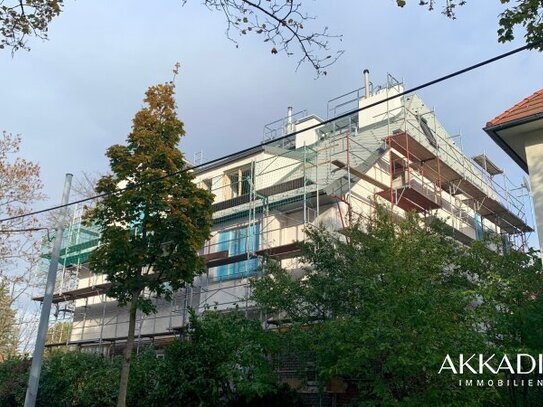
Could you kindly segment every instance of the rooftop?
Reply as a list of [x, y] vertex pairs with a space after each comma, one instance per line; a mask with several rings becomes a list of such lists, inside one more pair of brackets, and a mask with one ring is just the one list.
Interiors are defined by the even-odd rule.
[[510, 108], [487, 123], [486, 127], [489, 128], [494, 127], [538, 115], [543, 114], [543, 88]]

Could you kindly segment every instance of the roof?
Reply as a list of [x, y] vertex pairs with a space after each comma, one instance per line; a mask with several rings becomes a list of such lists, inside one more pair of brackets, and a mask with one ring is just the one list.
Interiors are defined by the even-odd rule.
[[486, 127], [489, 128], [498, 126], [506, 123], [513, 122], [543, 113], [543, 89], [541, 89], [504, 112], [499, 115], [487, 123]]

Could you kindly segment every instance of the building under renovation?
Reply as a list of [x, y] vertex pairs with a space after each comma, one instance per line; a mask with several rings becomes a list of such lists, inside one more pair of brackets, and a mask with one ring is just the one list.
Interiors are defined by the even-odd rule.
[[[532, 228], [527, 224], [521, 190], [511, 186], [503, 171], [484, 154], [469, 158], [463, 153], [460, 136], [452, 137], [440, 123], [434, 112], [415, 94], [404, 95], [404, 85], [389, 75], [383, 86], [374, 86], [365, 74], [365, 87], [328, 101], [326, 119], [303, 112], [295, 113], [289, 108], [287, 117], [265, 126], [262, 143], [258, 146], [209, 165], [200, 165], [195, 168], [196, 182], [214, 193], [212, 236], [200, 253], [207, 261], [207, 272], [177, 294], [172, 302], [157, 300], [157, 314], [137, 316], [136, 339], [138, 346], [150, 343], [160, 346], [178, 335], [187, 323], [190, 307], [200, 313], [209, 307], [222, 310], [236, 306], [267, 324], [266, 318], [251, 302], [251, 279], [255, 277], [264, 256], [273, 258], [293, 272], [301, 267], [296, 242], [304, 239], [306, 226], [320, 224], [333, 231], [339, 231], [358, 218], [371, 216], [376, 203], [387, 205], [400, 216], [407, 211], [415, 211], [425, 220], [440, 219], [448, 223], [451, 237], [464, 244], [483, 237], [485, 233], [500, 235], [506, 245], [523, 246]], [[128, 328], [128, 310], [117, 306], [116, 301], [107, 297], [108, 282], [87, 268], [88, 256], [100, 242], [100, 231], [84, 227], [80, 222], [82, 207], [74, 211], [72, 224], [66, 229], [61, 254], [57, 291], [54, 297], [56, 311], [50, 322], [71, 321], [72, 327], [67, 339], [52, 341], [49, 346], [70, 346], [109, 354], [124, 345]]]

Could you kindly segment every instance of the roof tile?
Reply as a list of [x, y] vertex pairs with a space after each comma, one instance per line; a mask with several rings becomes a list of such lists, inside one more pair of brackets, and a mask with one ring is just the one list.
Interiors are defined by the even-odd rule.
[[543, 88], [510, 108], [487, 123], [486, 127], [488, 128], [493, 127], [535, 115], [543, 113]]

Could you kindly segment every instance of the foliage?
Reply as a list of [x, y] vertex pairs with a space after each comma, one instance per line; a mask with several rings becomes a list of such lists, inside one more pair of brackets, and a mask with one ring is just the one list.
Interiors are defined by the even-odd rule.
[[[44, 197], [41, 192], [42, 184], [39, 177], [40, 171], [39, 165], [17, 156], [21, 143], [21, 137], [13, 135], [4, 131], [0, 138], [0, 216], [9, 217], [20, 215], [28, 212], [32, 203]], [[13, 255], [20, 257], [26, 256], [29, 250], [28, 244], [20, 237], [28, 237], [32, 230], [28, 230], [23, 233], [17, 233], [22, 229], [30, 229], [36, 226], [36, 220], [32, 217], [18, 219], [7, 222], [2, 222], [2, 239], [0, 239], [0, 260], [2, 264], [2, 270], [6, 269]]]
[[[524, 0], [516, 2], [516, 5], [505, 10], [500, 16], [499, 22], [500, 26], [498, 31], [499, 41], [504, 42], [512, 41], [514, 38], [514, 28], [519, 25], [526, 29], [525, 39], [528, 44], [534, 44], [534, 47], [543, 51], [543, 3], [539, 0]], [[506, 4], [510, 3], [510, 0], [501, 0], [502, 3]]]
[[[269, 355], [275, 350], [274, 336], [272, 332], [264, 331], [259, 322], [249, 320], [239, 313], [222, 314], [215, 311], [208, 311], [201, 319], [192, 314], [187, 338], [174, 344], [166, 349], [162, 372], [158, 381], [159, 385], [151, 386], [152, 390], [147, 389], [149, 399], [142, 394], [132, 400], [129, 405], [157, 405], [211, 406], [236, 405], [253, 400], [269, 397], [277, 392], [276, 377]], [[151, 373], [154, 378], [151, 383], [157, 382], [155, 374]]]
[[23, 405], [26, 391], [26, 386], [28, 379], [28, 374], [31, 362], [30, 359], [15, 357], [0, 363], [0, 406], [7, 407], [15, 407]]
[[67, 353], [54, 353], [48, 356], [43, 366], [42, 370], [38, 396], [38, 405], [52, 407], [76, 406], [87, 407], [101, 407], [114, 406], [118, 389], [118, 379], [120, 371], [119, 359], [109, 360], [102, 356], [90, 353], [83, 353], [69, 352]]
[[[36, 217], [25, 217], [3, 221], [0, 225], [0, 284], [3, 301], [2, 306], [7, 306], [5, 301], [9, 301], [9, 306], [20, 311], [18, 316], [24, 323], [13, 319], [11, 313], [7, 312], [0, 317], [5, 324], [8, 319], [12, 325], [10, 330], [4, 326], [0, 331], [0, 336], [12, 331], [17, 323], [20, 327], [19, 332], [22, 342], [26, 342], [29, 324], [28, 315], [20, 305], [29, 299], [30, 289], [40, 283], [33, 272], [39, 256], [38, 241], [34, 235], [39, 225]], [[21, 144], [21, 137], [4, 131], [0, 136], [0, 217], [8, 218], [24, 214], [29, 212], [33, 203], [43, 198], [39, 165], [18, 156]]]
[[[509, 42], [515, 38], [514, 32], [515, 26], [522, 26], [526, 31], [524, 36], [527, 44], [532, 44], [535, 49], [543, 50], [543, 3], [539, 0], [514, 0], [515, 5], [506, 8], [499, 16], [498, 41], [502, 43]], [[443, 14], [449, 18], [456, 19], [456, 9], [460, 6], [465, 6], [468, 2], [464, 0], [448, 0], [440, 2], [433, 0], [421, 0], [418, 4], [422, 6], [427, 6], [430, 11], [434, 10], [436, 3], [442, 3], [441, 9]], [[407, 3], [407, 0], [396, 0], [396, 4], [400, 7], [404, 7]], [[511, 4], [512, 0], [498, 0], [503, 4]]]
[[3, 360], [15, 355], [17, 348], [17, 333], [15, 313], [11, 306], [11, 298], [4, 281], [0, 280], [0, 362]]
[[[521, 353], [538, 355], [543, 347], [543, 277], [541, 260], [537, 252], [533, 250], [526, 252], [511, 249], [498, 239], [474, 243], [458, 263], [463, 272], [471, 274], [477, 294], [477, 305], [476, 310], [478, 324], [484, 327], [488, 340], [500, 354], [515, 355]], [[501, 394], [506, 405], [543, 405], [543, 393], [540, 388], [517, 388], [513, 386]], [[507, 379], [543, 379], [541, 375], [533, 375], [520, 377], [507, 373]]]
[[[192, 314], [188, 331], [183, 339], [173, 343], [166, 348], [163, 358], [157, 358], [154, 350], [147, 348], [134, 356], [128, 389], [128, 405], [133, 406], [271, 406], [297, 405], [297, 396], [287, 387], [278, 385], [273, 360], [270, 355], [278, 351], [274, 333], [263, 329], [259, 322], [249, 320], [239, 312], [225, 314], [209, 310], [202, 318]], [[114, 406], [117, 398], [117, 384], [121, 368], [121, 360], [117, 357], [108, 359], [99, 354], [75, 352], [61, 353], [56, 351], [45, 358], [41, 377], [38, 401], [38, 406], [72, 406], [76, 407]], [[17, 359], [0, 364], [0, 405], [19, 405], [23, 399], [30, 362]]]
[[148, 314], [156, 310], [150, 297], [171, 299], [174, 292], [193, 280], [195, 276], [205, 271], [205, 263], [197, 253], [209, 236], [212, 219], [212, 195], [207, 191], [197, 187], [193, 181], [193, 175], [177, 145], [184, 134], [183, 123], [177, 118], [174, 96], [174, 83], [168, 83], [150, 87], [144, 100], [147, 105], [134, 116], [132, 131], [127, 139], [127, 145], [112, 145], [107, 152], [112, 174], [104, 176], [97, 183], [96, 191], [100, 194], [106, 194], [88, 214], [88, 221], [101, 230], [101, 245], [91, 253], [90, 266], [94, 273], [104, 274], [111, 285], [107, 295], [117, 299], [120, 305], [129, 304], [129, 317], [128, 338], [125, 352], [119, 399], [125, 398], [133, 342], [137, 308]]
[[107, 194], [88, 215], [88, 221], [101, 229], [101, 245], [92, 253], [90, 262], [93, 272], [105, 275], [112, 286], [108, 294], [124, 305], [136, 298], [138, 308], [147, 313], [153, 312], [154, 307], [150, 299], [139, 297], [144, 289], [154, 296], [170, 299], [172, 294], [204, 270], [204, 263], [197, 253], [210, 234], [212, 194], [194, 185], [192, 173], [188, 169], [187, 164], [177, 145], [184, 134], [183, 123], [176, 117], [174, 97], [174, 85], [170, 83], [151, 87], [146, 93], [145, 106], [134, 118], [132, 131], [127, 140], [127, 145], [113, 145], [107, 151], [112, 173], [99, 179], [96, 189], [99, 194]]
[[49, 24], [53, 18], [59, 15], [62, 10], [63, 0], [9, 0], [0, 2], [0, 49], [7, 47], [12, 49], [13, 52], [19, 49], [29, 49], [26, 45], [26, 38], [29, 36], [35, 36], [46, 40]]
[[471, 305], [477, 297], [471, 275], [455, 264], [455, 259], [465, 256], [465, 249], [446, 237], [442, 231], [422, 225], [417, 215], [411, 215], [397, 223], [380, 207], [375, 218], [366, 228], [359, 224], [339, 235], [320, 229], [308, 229], [309, 241], [301, 244], [304, 260], [308, 265], [303, 278], [298, 279], [272, 262], [264, 266], [264, 277], [255, 283], [254, 298], [289, 329], [285, 341], [287, 350], [315, 363], [317, 378], [322, 386], [331, 379], [339, 377], [355, 383], [364, 405], [443, 405], [447, 403], [459, 405], [478, 405], [494, 396], [484, 389], [459, 388], [451, 377], [437, 374], [446, 354], [457, 354], [459, 349], [464, 353], [485, 353], [489, 348], [484, 333], [477, 329], [477, 314]]
[[49, 326], [46, 338], [46, 344], [53, 344], [64, 343], [69, 340], [73, 324], [72, 322], [57, 322]]

